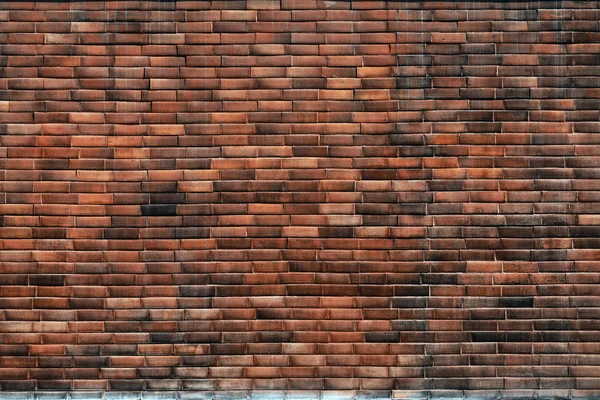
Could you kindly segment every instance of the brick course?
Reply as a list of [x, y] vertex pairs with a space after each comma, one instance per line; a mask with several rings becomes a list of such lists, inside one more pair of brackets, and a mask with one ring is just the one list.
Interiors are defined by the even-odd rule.
[[1, 1], [0, 6], [0, 379], [1, 390], [438, 390], [580, 390], [599, 390], [600, 210], [600, 14], [598, 1], [430, 1], [217, 0], [211, 1]]

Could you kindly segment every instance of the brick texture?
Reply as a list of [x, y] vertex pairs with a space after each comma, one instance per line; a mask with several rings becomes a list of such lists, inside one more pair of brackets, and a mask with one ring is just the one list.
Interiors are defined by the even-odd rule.
[[0, 1], [0, 382], [1, 390], [363, 390], [600, 389], [600, 57], [600, 9], [597, 1], [426, 1], [218, 0], [210, 1]]

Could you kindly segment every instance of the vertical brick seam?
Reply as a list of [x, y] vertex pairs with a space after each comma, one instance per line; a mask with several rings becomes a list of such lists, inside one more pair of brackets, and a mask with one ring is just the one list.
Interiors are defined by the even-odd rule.
[[406, 389], [600, 389], [600, 284], [600, 122], [600, 13], [597, 1], [430, 1], [216, 0], [212, 1], [1, 1], [0, 6], [0, 379], [1, 390], [61, 390]]

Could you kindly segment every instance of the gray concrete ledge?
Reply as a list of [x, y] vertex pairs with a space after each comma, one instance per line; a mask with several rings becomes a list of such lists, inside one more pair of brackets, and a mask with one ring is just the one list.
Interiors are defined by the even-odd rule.
[[299, 390], [281, 391], [269, 391], [258, 390], [254, 391], [146, 391], [142, 392], [134, 391], [130, 392], [120, 391], [78, 391], [66, 392], [62, 391], [10, 392], [0, 392], [0, 400], [398, 400], [402, 399], [409, 400], [521, 400], [531, 399], [546, 400], [600, 400], [600, 390], [524, 390], [482, 391], [442, 390], [420, 391], [400, 390], [366, 391], [351, 390], [345, 391], [303, 391]]

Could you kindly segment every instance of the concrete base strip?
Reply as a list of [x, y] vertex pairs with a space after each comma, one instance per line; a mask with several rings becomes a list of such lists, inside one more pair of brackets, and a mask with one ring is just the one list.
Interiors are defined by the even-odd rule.
[[33, 392], [0, 392], [0, 400], [398, 400], [402, 399], [411, 400], [501, 400], [505, 399], [516, 400], [536, 399], [551, 400], [569, 399], [584, 400], [600, 399], [600, 390], [522, 390], [488, 391], [439, 390], [423, 391], [389, 390], [379, 391], [303, 391], [299, 390], [281, 391], [159, 391], [130, 392], [116, 391], [80, 391], [66, 392], [62, 391], [48, 392], [39, 391]]

